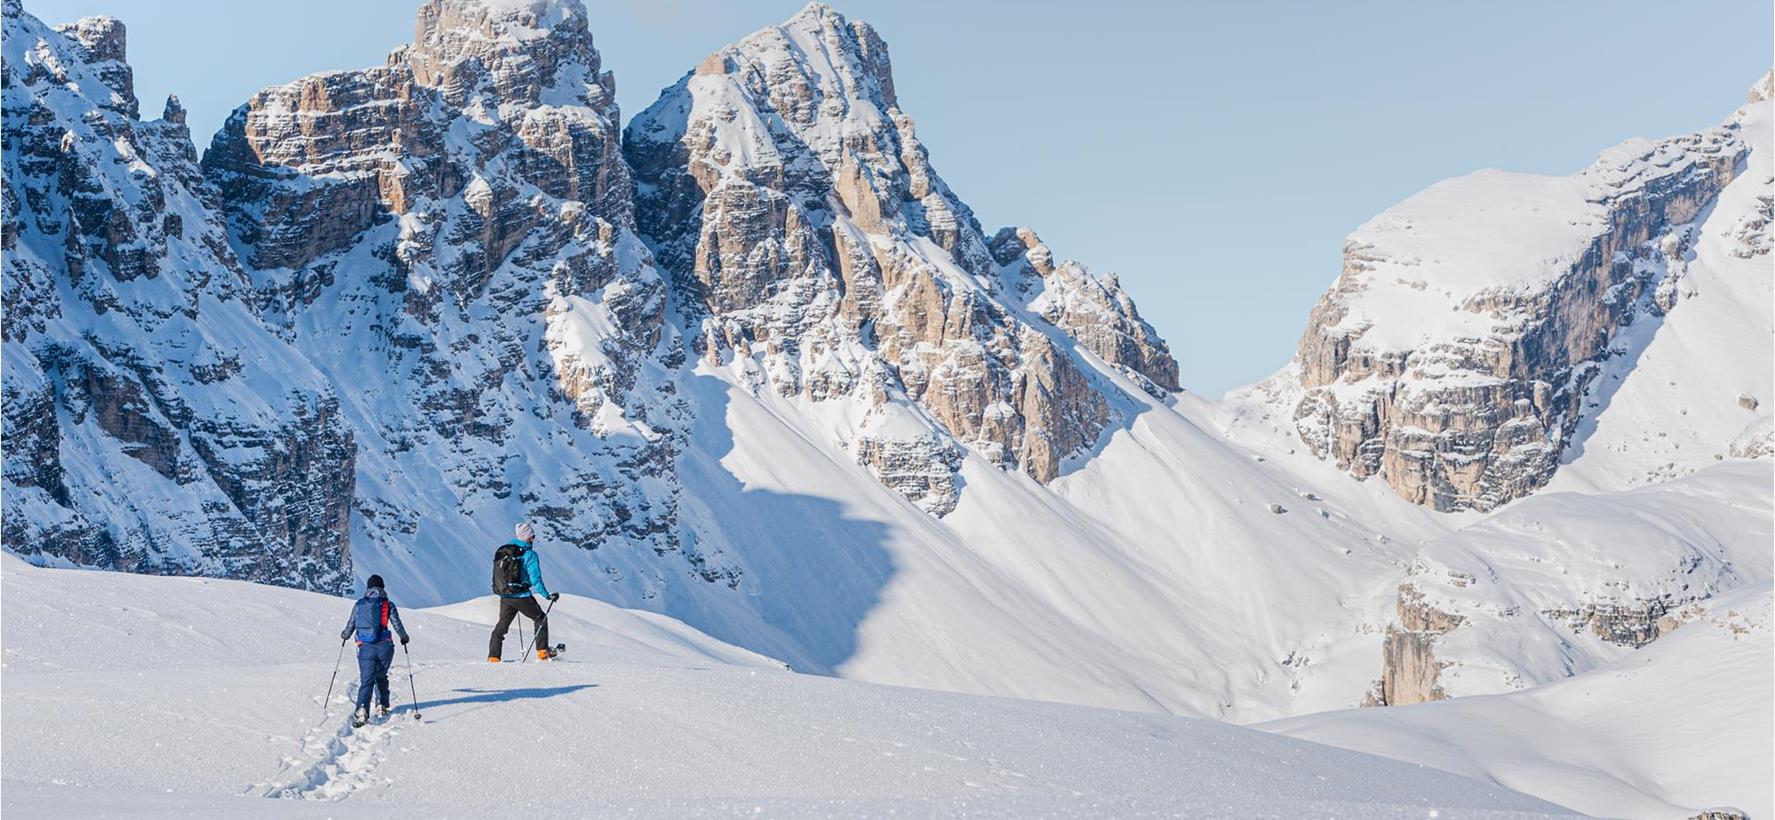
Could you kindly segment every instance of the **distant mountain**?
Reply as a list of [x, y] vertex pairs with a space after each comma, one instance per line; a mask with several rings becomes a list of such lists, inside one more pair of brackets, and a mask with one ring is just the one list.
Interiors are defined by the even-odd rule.
[[712, 54], [621, 130], [613, 87], [578, 1], [432, 0], [420, 8], [416, 38], [375, 68], [317, 74], [253, 94], [197, 158], [175, 104], [155, 123], [137, 117], [121, 22], [93, 17], [58, 31], [6, 6], [5, 200], [5, 547], [42, 564], [225, 576], [340, 593], [371, 572], [395, 578], [415, 605], [485, 595], [490, 552], [520, 519], [537, 523], [550, 586], [676, 617], [717, 638], [813, 671], [897, 684], [1253, 720], [1368, 703], [1403, 703], [1534, 685], [1610, 662], [1679, 625], [1709, 596], [1770, 580], [1770, 327], [1768, 101], [1752, 101], [1721, 126], [1667, 141], [1627, 143], [1571, 179], [1487, 172], [1436, 185], [1357, 230], [1338, 281], [1316, 307], [1294, 364], [1219, 403], [1180, 391], [1176, 361], [1114, 276], [1059, 257], [1027, 227], [986, 231], [938, 174], [895, 90], [887, 46], [874, 30], [819, 3]]
[[[1316, 305], [1293, 364], [1262, 387], [1277, 412], [1291, 413], [1296, 434], [1310, 450], [1360, 478], [1377, 475], [1407, 500], [1444, 510], [1491, 509], [1545, 486], [1582, 436], [1580, 424], [1614, 390], [1610, 379], [1636, 347], [1694, 285], [1691, 266], [1730, 264], [1730, 260], [1695, 259], [1703, 227], [1722, 191], [1746, 170], [1751, 141], [1764, 139], [1768, 123], [1747, 110], [1720, 127], [1662, 141], [1634, 140], [1607, 151], [1592, 166], [1568, 178], [1486, 170], [1436, 184], [1364, 224], [1345, 241], [1343, 274]], [[1767, 349], [1716, 352], [1766, 389]], [[1739, 389], [1698, 400], [1736, 411]], [[1750, 187], [1768, 183], [1752, 170]], [[1708, 443], [1723, 453], [1725, 439]]]

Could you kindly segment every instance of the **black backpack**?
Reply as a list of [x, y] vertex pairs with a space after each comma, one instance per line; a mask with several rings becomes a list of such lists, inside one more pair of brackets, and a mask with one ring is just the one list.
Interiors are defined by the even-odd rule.
[[518, 545], [507, 543], [497, 549], [494, 556], [492, 576], [492, 588], [494, 593], [501, 596], [526, 594], [529, 590], [529, 585], [526, 581], [523, 564], [524, 548]]

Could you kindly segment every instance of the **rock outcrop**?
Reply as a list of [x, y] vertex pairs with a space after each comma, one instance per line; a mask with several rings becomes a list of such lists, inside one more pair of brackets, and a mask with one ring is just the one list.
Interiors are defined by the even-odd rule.
[[1582, 416], [1581, 400], [1622, 329], [1641, 318], [1656, 318], [1675, 306], [1678, 279], [1696, 235], [1695, 220], [1740, 170], [1748, 148], [1732, 124], [1660, 142], [1636, 141], [1619, 146], [1573, 178], [1555, 178], [1487, 171], [1435, 185], [1359, 228], [1345, 244], [1343, 274], [1313, 310], [1294, 363], [1302, 391], [1292, 413], [1299, 436], [1313, 453], [1362, 478], [1378, 475], [1403, 497], [1442, 510], [1489, 509], [1532, 492], [1549, 481]]
[[1462, 616], [1442, 611], [1428, 604], [1421, 593], [1409, 582], [1399, 586], [1396, 611], [1400, 623], [1387, 627], [1382, 650], [1382, 673], [1377, 694], [1364, 704], [1383, 706], [1412, 704], [1444, 699], [1448, 696], [1439, 682], [1443, 665], [1435, 656], [1435, 640], [1466, 622]]
[[140, 121], [122, 22], [97, 16], [53, 30], [5, 1], [5, 381], [5, 546], [37, 560], [143, 572], [215, 575], [340, 593], [351, 585], [349, 525], [356, 449], [338, 399], [324, 378], [266, 328], [254, 308], [248, 279], [228, 243], [175, 99], [161, 121]]
[[825, 5], [814, 3], [786, 22], [716, 52], [629, 124], [624, 147], [638, 182], [638, 221], [682, 297], [695, 351], [715, 366], [754, 366], [776, 393], [819, 401], [848, 397], [872, 406], [895, 404], [928, 426], [900, 439], [873, 436], [848, 442], [882, 479], [934, 513], [953, 505], [934, 501], [952, 482], [925, 473], [911, 481], [902, 466], [917, 460], [958, 469], [960, 461], [933, 457], [932, 430], [1007, 469], [1019, 469], [1043, 483], [1057, 476], [1065, 459], [1089, 451], [1114, 415], [1104, 390], [1069, 349], [1075, 343], [1167, 390], [1176, 388], [1176, 365], [1112, 279], [1092, 278], [1075, 265], [1041, 271], [1020, 248], [993, 249], [971, 212], [936, 174], [896, 96], [886, 45], [867, 24], [848, 21]]
[[1001, 265], [1000, 275], [1008, 289], [1021, 299], [1026, 309], [1068, 334], [1089, 351], [1123, 372], [1157, 398], [1180, 389], [1177, 365], [1163, 339], [1140, 316], [1132, 300], [1113, 274], [1097, 275], [1076, 261], [1056, 261], [1051, 249], [1029, 228], [1002, 228], [988, 241], [995, 260]]

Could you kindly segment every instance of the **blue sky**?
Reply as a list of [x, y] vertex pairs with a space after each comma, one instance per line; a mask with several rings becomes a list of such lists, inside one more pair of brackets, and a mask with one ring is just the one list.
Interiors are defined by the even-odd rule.
[[[1119, 273], [1145, 314], [1172, 344], [1186, 388], [1213, 395], [1264, 376], [1289, 359], [1312, 302], [1339, 272], [1341, 237], [1381, 209], [1440, 179], [1486, 167], [1564, 174], [1585, 166], [1600, 150], [1626, 138], [1693, 131], [1724, 119], [1771, 63], [1772, 8], [1768, 0], [1409, 2], [1053, 2], [1038, 0], [833, 0], [846, 16], [870, 21], [890, 44], [901, 105], [915, 121], [937, 169], [991, 230], [1006, 223], [1033, 226], [1060, 255]], [[257, 89], [311, 72], [373, 65], [412, 35], [415, 0], [304, 0], [300, 3], [211, 0], [25, 0], [26, 9], [52, 23], [103, 12], [124, 19], [144, 113], [155, 116], [169, 91], [185, 102], [200, 150], [229, 111]], [[625, 117], [637, 112], [711, 50], [795, 13], [801, 0], [586, 0], [598, 46], [616, 77]]]

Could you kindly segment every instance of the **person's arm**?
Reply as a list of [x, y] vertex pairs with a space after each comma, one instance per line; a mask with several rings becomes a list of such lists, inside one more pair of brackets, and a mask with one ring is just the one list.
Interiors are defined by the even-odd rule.
[[344, 628], [340, 634], [342, 642], [348, 638], [354, 631], [355, 615], [355, 607], [353, 613], [349, 615]]
[[389, 621], [391, 626], [400, 637], [400, 641], [403, 645], [409, 642], [409, 637], [402, 623], [398, 614], [398, 609], [390, 600], [389, 605]]
[[525, 551], [524, 563], [532, 594], [540, 595], [545, 598], [550, 597], [550, 593], [543, 581], [539, 559], [536, 549], [532, 549]]

